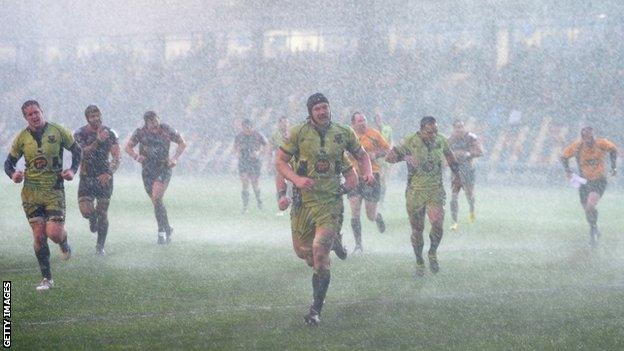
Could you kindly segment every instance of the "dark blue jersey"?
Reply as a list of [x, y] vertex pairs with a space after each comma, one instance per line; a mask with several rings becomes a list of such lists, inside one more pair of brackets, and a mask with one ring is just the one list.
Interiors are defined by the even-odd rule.
[[[105, 126], [101, 127], [108, 131], [109, 136], [107, 140], [98, 143], [96, 147], [92, 152], [88, 154], [83, 151], [80, 174], [88, 176], [98, 176], [105, 173], [111, 173], [109, 157], [112, 145], [118, 145], [118, 136], [116, 132], [110, 128]], [[74, 132], [74, 138], [79, 145], [83, 149], [94, 143], [97, 138], [97, 131], [92, 130], [87, 124]]]
[[145, 157], [145, 161], [143, 163], [143, 168], [146, 170], [159, 170], [168, 167], [169, 152], [171, 142], [180, 143], [181, 141], [181, 136], [177, 131], [168, 125], [160, 123], [156, 131], [154, 132], [149, 131], [148, 128], [144, 127], [136, 129], [131, 138], [133, 144], [139, 145], [139, 154]]

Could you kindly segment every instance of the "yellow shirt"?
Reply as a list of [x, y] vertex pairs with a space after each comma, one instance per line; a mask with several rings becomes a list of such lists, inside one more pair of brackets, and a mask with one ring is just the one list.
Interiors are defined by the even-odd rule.
[[[385, 139], [380, 132], [375, 129], [371, 128], [367, 128], [366, 132], [360, 135], [356, 133], [359, 139], [360, 143], [366, 152], [370, 154], [373, 153], [377, 154], [381, 151], [389, 151], [391, 147]], [[377, 173], [380, 171], [380, 167], [377, 161], [371, 158], [372, 173]], [[362, 174], [358, 167], [358, 163], [353, 158], [350, 154], [349, 159], [351, 163], [355, 168], [359, 176]]]

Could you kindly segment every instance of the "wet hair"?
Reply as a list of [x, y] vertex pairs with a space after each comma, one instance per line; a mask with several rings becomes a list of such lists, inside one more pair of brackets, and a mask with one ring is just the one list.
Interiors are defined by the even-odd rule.
[[312, 109], [316, 104], [323, 103], [329, 103], [327, 98], [321, 93], [315, 93], [308, 98], [307, 103], [307, 107], [309, 116], [312, 116]]
[[352, 124], [355, 120], [355, 116], [359, 114], [363, 115], [365, 118], [366, 119], [365, 115], [361, 112], [359, 111], [355, 111], [351, 116], [351, 122]]
[[159, 118], [156, 112], [149, 110], [151, 111], [146, 111], [143, 116], [144, 121], [157, 119]]
[[586, 126], [581, 129], [581, 135], [584, 132], [592, 132], [594, 131], [593, 127], [589, 126]]
[[34, 100], [28, 100], [24, 102], [21, 108], [22, 113], [25, 114], [25, 110], [30, 106], [37, 106], [40, 110], [41, 108], [38, 102], [39, 101]]
[[88, 105], [84, 112], [86, 118], [89, 114], [94, 113], [102, 113], [96, 105]]
[[430, 116], [426, 116], [422, 118], [420, 122], [420, 128], [422, 128], [427, 125], [437, 123], [436, 119], [434, 117]]

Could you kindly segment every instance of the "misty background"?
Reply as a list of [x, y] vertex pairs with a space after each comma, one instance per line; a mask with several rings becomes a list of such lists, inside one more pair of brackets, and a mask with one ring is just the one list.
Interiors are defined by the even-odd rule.
[[[233, 139], [243, 118], [250, 118], [265, 136], [271, 136], [279, 116], [288, 116], [292, 123], [306, 119], [305, 99], [317, 90], [329, 96], [334, 120], [347, 123], [352, 111], [363, 111], [372, 123], [374, 114], [381, 114], [394, 130], [394, 142], [416, 129], [423, 114], [437, 117], [442, 132], [448, 135], [453, 118], [463, 119], [480, 138], [486, 151], [478, 166], [481, 177], [491, 181], [510, 178], [504, 175], [526, 175], [543, 183], [560, 183], [564, 177], [558, 159], [561, 149], [579, 136], [581, 126], [594, 125], [598, 134], [624, 146], [624, 89], [624, 5], [619, 1], [515, 1], [493, 0], [405, 1], [245, 1], [73, 1], [0, 1], [0, 146], [7, 151], [14, 135], [26, 125], [19, 108], [25, 99], [39, 100], [48, 119], [74, 130], [85, 124], [84, 108], [91, 103], [101, 107], [105, 123], [119, 132], [122, 144], [142, 122], [142, 113], [151, 109], [183, 134], [190, 146], [178, 165], [188, 174], [235, 174], [236, 158], [232, 156]], [[139, 166], [125, 157], [121, 167], [131, 170]]]

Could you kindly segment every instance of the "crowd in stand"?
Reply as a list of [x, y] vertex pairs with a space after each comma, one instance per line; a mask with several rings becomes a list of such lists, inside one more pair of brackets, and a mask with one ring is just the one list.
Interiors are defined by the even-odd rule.
[[284, 115], [295, 121], [305, 119], [305, 96], [320, 90], [332, 98], [335, 118], [345, 122], [352, 111], [359, 110], [371, 116], [379, 112], [394, 129], [396, 140], [416, 128], [416, 121], [426, 113], [437, 117], [445, 133], [454, 118], [464, 119], [481, 138], [486, 149], [485, 161], [499, 162], [502, 166], [553, 166], [557, 161], [552, 155], [564, 144], [577, 137], [581, 125], [592, 124], [602, 134], [620, 145], [624, 145], [624, 132], [620, 125], [624, 115], [624, 91], [620, 88], [624, 77], [624, 46], [620, 42], [597, 41], [590, 43], [569, 43], [563, 46], [515, 45], [507, 63], [497, 68], [492, 52], [477, 46], [467, 48], [451, 47], [434, 50], [411, 50], [397, 49], [390, 55], [365, 59], [357, 52], [340, 55], [321, 53], [292, 53], [269, 58], [229, 55], [223, 50], [201, 48], [175, 58], [143, 58], [123, 49], [102, 51], [81, 57], [37, 61], [32, 64], [11, 62], [2, 64], [0, 83], [0, 143], [6, 151], [11, 139], [24, 125], [18, 108], [25, 99], [34, 98], [40, 100], [50, 119], [75, 129], [84, 124], [84, 108], [89, 104], [97, 104], [103, 112], [105, 123], [117, 130], [123, 141], [142, 121], [142, 113], [150, 108], [159, 112], [164, 121], [181, 131], [189, 141], [188, 157], [180, 166], [202, 173], [233, 171], [231, 147], [241, 119], [251, 118], [257, 129], [267, 135], [273, 131], [277, 119]]

